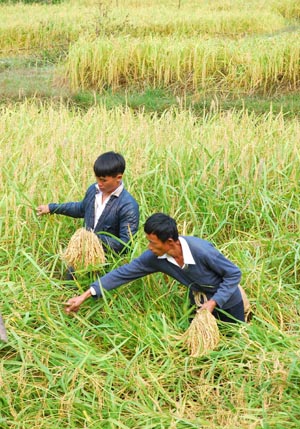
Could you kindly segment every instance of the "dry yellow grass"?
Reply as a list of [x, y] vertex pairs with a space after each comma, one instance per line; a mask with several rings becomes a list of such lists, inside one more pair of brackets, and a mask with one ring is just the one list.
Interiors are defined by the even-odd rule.
[[269, 34], [282, 31], [291, 26], [300, 15], [300, 9], [298, 0], [274, 0], [267, 4], [252, 0], [251, 5], [237, 0], [207, 2], [201, 1], [180, 2], [181, 4], [167, 0], [163, 2], [154, 1], [148, 2], [116, 2], [89, 0], [72, 0], [57, 4], [0, 4], [0, 14], [1, 18], [0, 31], [0, 55], [24, 55], [24, 51], [34, 52], [40, 49], [51, 49], [59, 47], [63, 50], [67, 50], [69, 45], [83, 35], [93, 38], [99, 35], [118, 35], [139, 37], [150, 36], [167, 36], [174, 35], [186, 37], [205, 35], [205, 37], [220, 35], [237, 38], [247, 35]]
[[249, 300], [245, 291], [240, 285], [239, 288], [242, 296], [244, 307], [245, 319], [247, 322], [251, 314], [251, 306]]

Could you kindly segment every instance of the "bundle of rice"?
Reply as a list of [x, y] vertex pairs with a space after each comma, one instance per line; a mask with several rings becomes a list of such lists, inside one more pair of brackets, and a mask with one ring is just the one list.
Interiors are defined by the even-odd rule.
[[90, 266], [95, 266], [103, 264], [105, 261], [105, 255], [101, 244], [95, 233], [84, 228], [79, 228], [71, 238], [69, 242], [68, 246], [62, 256], [68, 265], [75, 268], [75, 269], [86, 268]]
[[184, 343], [187, 347], [191, 356], [194, 357], [199, 357], [205, 354], [207, 351], [212, 350], [218, 345], [220, 337], [219, 335], [219, 331], [215, 317], [206, 309], [198, 310], [194, 318], [189, 327], [183, 336]]

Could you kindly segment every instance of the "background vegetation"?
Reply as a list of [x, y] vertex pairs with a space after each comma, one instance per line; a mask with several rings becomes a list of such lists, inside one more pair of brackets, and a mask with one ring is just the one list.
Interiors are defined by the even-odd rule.
[[[0, 427], [4, 429], [157, 428], [274, 429], [298, 428], [300, 415], [299, 396], [299, 226], [300, 220], [299, 179], [300, 135], [299, 112], [299, 3], [291, 0], [261, 2], [233, 0], [207, 2], [179, 1], [133, 1], [97, 2], [75, 0], [58, 4], [1, 4], [0, 44], [1, 138], [0, 163], [0, 276], [1, 290], [0, 311], [6, 323], [8, 342], [0, 344]], [[158, 274], [132, 283], [106, 295], [102, 301], [86, 302], [78, 314], [71, 318], [63, 312], [63, 303], [70, 297], [86, 289], [94, 276], [82, 271], [74, 289], [66, 288], [62, 279], [65, 269], [59, 254], [82, 221], [55, 216], [38, 218], [34, 209], [40, 203], [81, 200], [87, 186], [93, 182], [92, 166], [96, 157], [105, 150], [119, 150], [127, 160], [125, 184], [139, 202], [141, 209], [141, 229], [127, 258], [111, 258], [109, 269], [137, 256], [146, 246], [142, 226], [146, 218], [155, 211], [164, 211], [176, 217], [181, 233], [198, 235], [211, 241], [243, 270], [242, 284], [249, 296], [253, 309], [252, 323], [238, 327], [220, 325], [221, 339], [219, 348], [201, 359], [190, 358], [179, 339], [187, 328], [191, 316], [186, 289], [174, 281]]]

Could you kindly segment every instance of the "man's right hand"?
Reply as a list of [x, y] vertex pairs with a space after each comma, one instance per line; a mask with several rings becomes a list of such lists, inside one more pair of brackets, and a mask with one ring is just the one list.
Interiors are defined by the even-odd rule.
[[45, 205], [39, 205], [36, 210], [37, 210], [37, 215], [39, 216], [47, 214], [51, 213], [50, 212], [49, 205], [47, 204]]
[[68, 315], [69, 314], [73, 312], [78, 312], [79, 309], [81, 305], [87, 298], [91, 297], [91, 293], [89, 288], [88, 290], [81, 295], [74, 297], [68, 300], [67, 304], [66, 302], [65, 311]]

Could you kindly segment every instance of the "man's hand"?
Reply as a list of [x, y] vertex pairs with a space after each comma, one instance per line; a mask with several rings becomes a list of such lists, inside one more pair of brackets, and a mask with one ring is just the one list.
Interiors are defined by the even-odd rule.
[[79, 309], [81, 305], [87, 298], [91, 296], [91, 294], [90, 290], [85, 291], [82, 295], [75, 297], [72, 298], [67, 301], [65, 308], [65, 312], [68, 314], [70, 314], [72, 312], [78, 312]]
[[51, 213], [50, 212], [49, 205], [47, 204], [45, 205], [39, 205], [36, 210], [37, 210], [37, 215], [39, 216], [47, 214]]
[[209, 300], [201, 305], [201, 306], [197, 311], [197, 312], [199, 311], [203, 311], [201, 310], [206, 309], [212, 313], [217, 304], [216, 301], [215, 301], [211, 299], [212, 300]]

